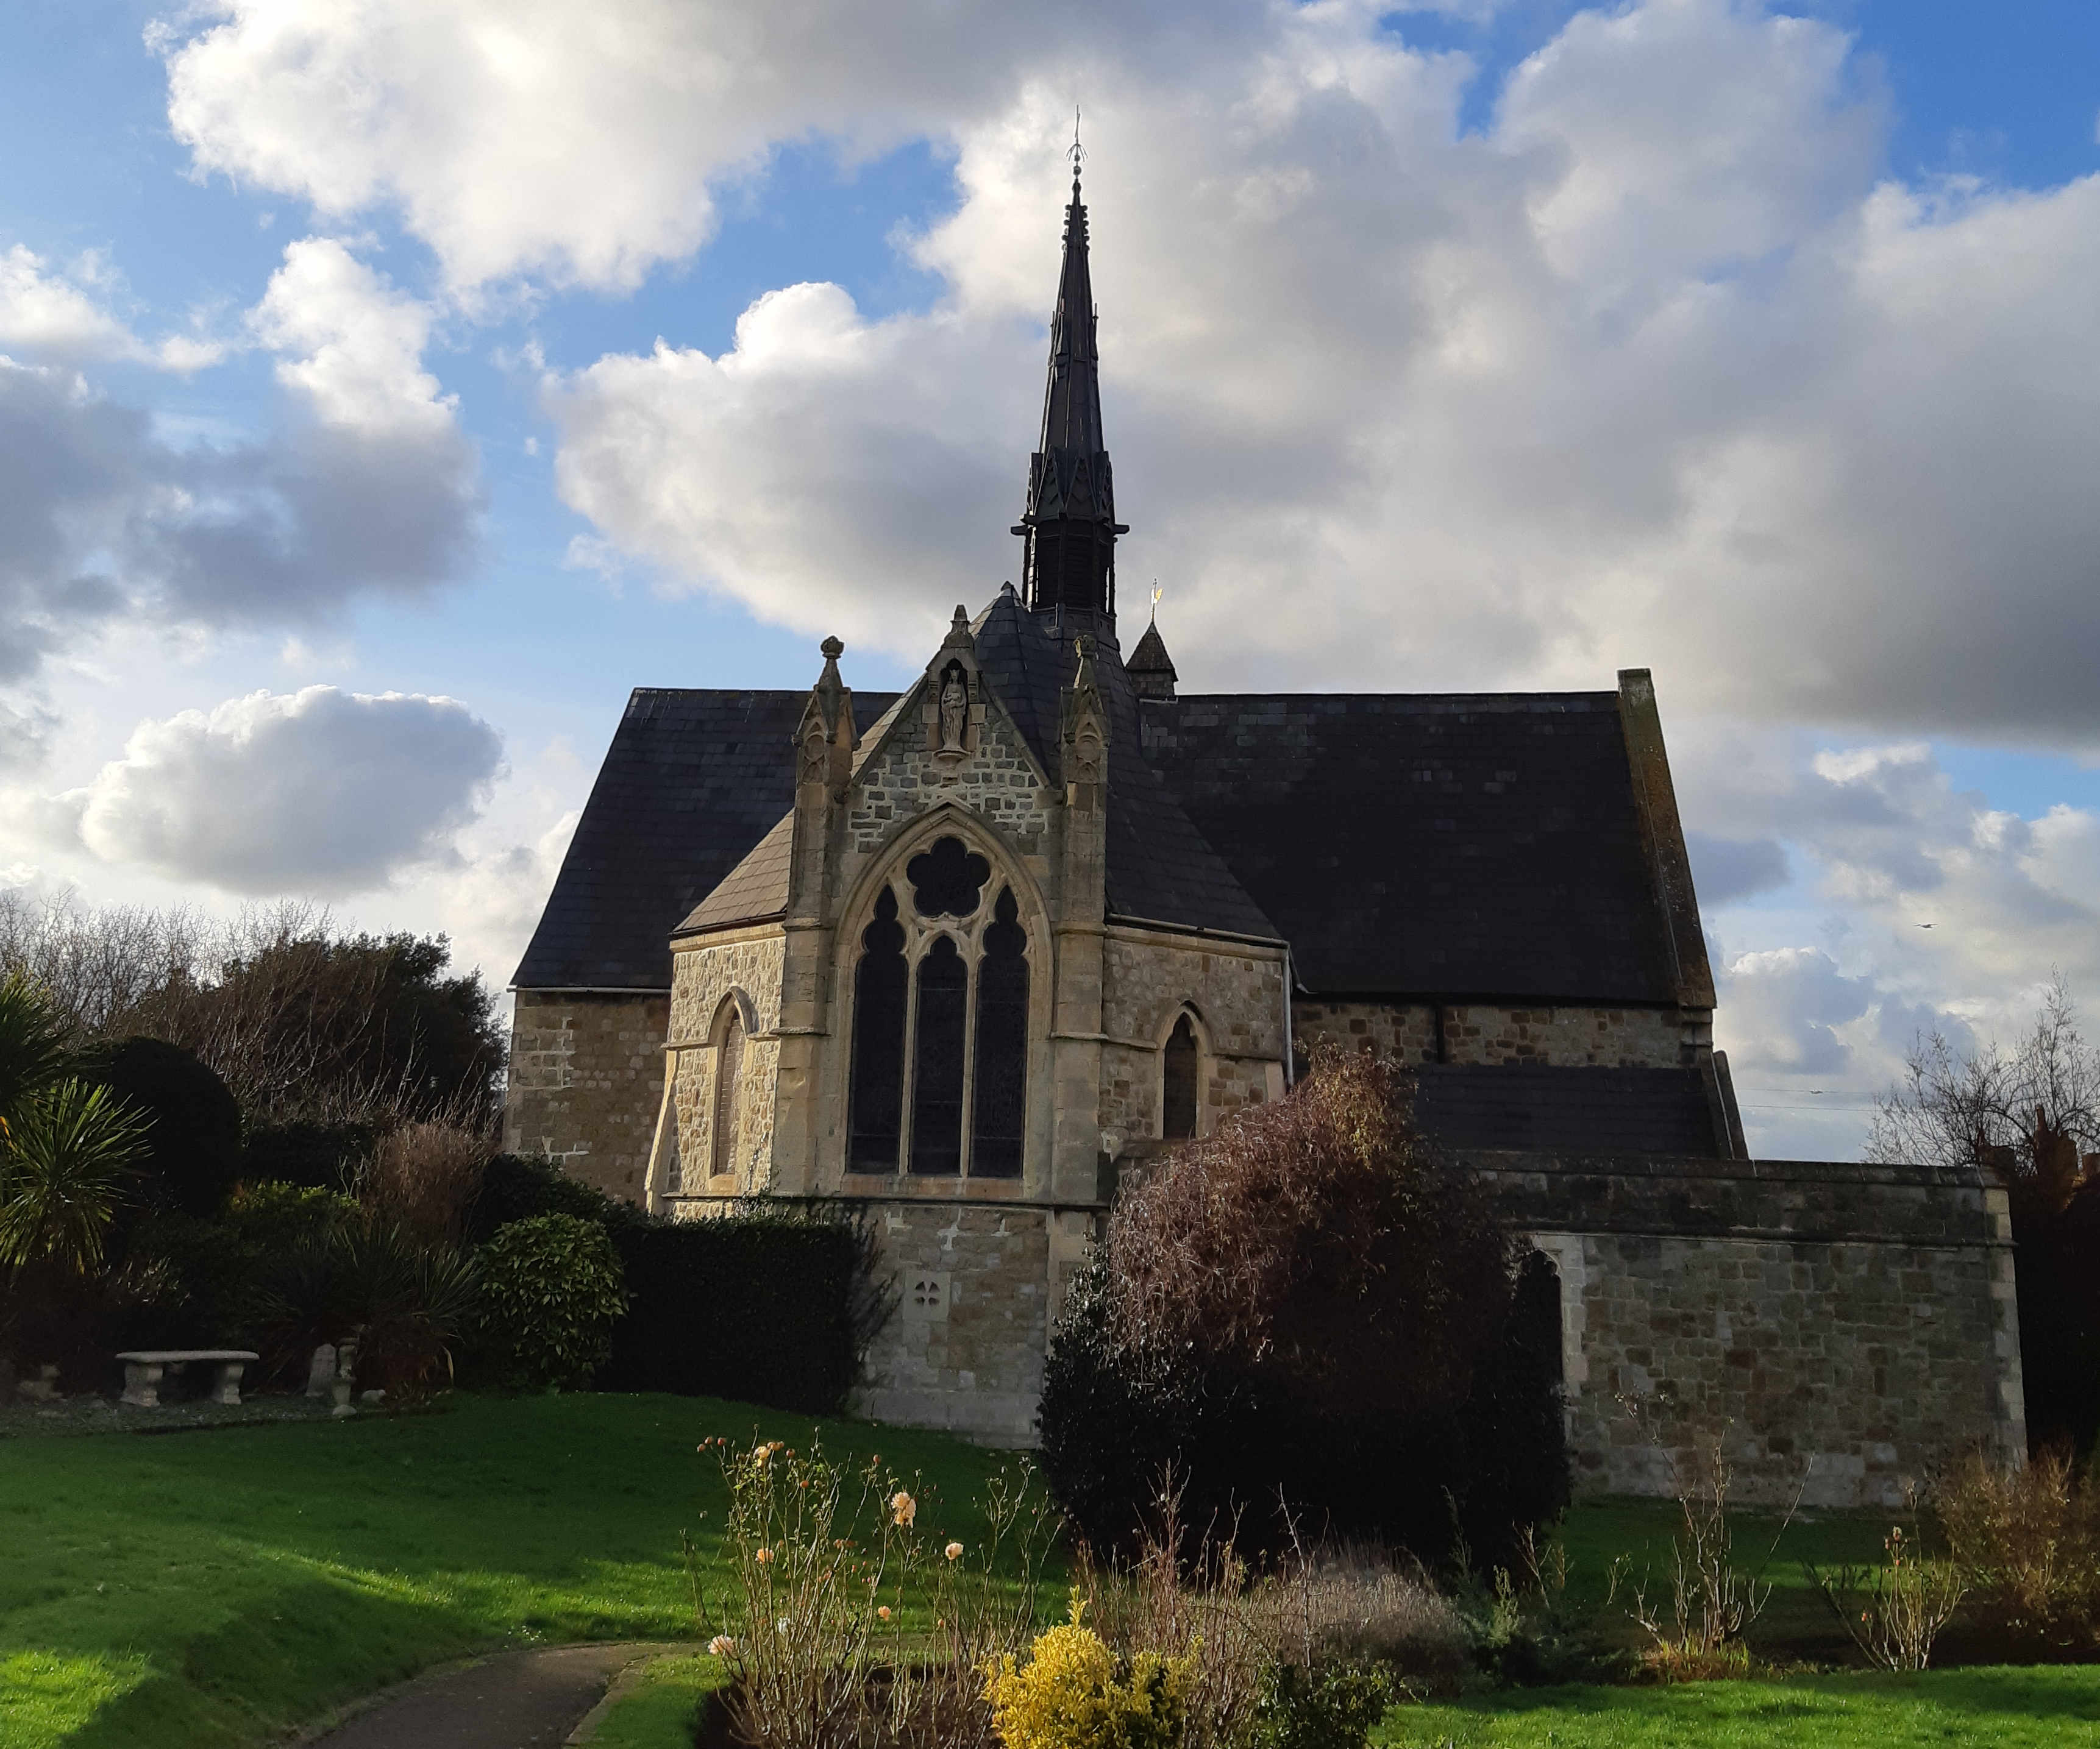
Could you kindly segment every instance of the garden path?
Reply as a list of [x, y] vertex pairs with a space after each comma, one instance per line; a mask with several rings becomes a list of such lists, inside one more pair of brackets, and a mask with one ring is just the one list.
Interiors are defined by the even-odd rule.
[[457, 1669], [417, 1679], [310, 1743], [312, 1749], [559, 1749], [625, 1667], [660, 1647], [644, 1643], [574, 1645], [500, 1654]]

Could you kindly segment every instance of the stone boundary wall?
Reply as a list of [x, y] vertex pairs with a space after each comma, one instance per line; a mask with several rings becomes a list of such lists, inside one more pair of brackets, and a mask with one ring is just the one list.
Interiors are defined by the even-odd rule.
[[516, 992], [504, 1124], [504, 1148], [512, 1153], [545, 1156], [576, 1177], [614, 1197], [639, 1203], [663, 1088], [664, 1042], [670, 1007], [668, 993], [520, 991]]
[[1669, 1493], [1676, 1455], [1703, 1431], [1722, 1424], [1742, 1500], [1785, 1504], [1807, 1477], [1804, 1500], [1820, 1506], [1896, 1505], [1910, 1484], [1974, 1447], [2014, 1463], [2024, 1457], [2025, 1423], [2010, 1218], [2005, 1196], [1974, 1173], [1855, 1164], [1637, 1157], [1600, 1160], [1481, 1152], [1463, 1157], [1497, 1192], [1508, 1218], [1533, 1232], [1561, 1275], [1564, 1379], [1579, 1493]]
[[1703, 1012], [1661, 1008], [1467, 1003], [1442, 1005], [1442, 1038], [1440, 1048], [1437, 1004], [1299, 997], [1291, 1003], [1294, 1042], [1302, 1056], [1316, 1043], [1333, 1042], [1356, 1051], [1368, 1046], [1378, 1054], [1403, 1064], [1534, 1064], [1558, 1067], [1676, 1068], [1689, 1065], [1710, 1043], [1710, 1017]]

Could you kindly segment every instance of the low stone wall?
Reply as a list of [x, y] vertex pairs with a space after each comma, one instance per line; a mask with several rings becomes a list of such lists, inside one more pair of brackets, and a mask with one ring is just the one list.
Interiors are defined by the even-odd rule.
[[1721, 1425], [1741, 1499], [1782, 1504], [1806, 1481], [1805, 1500], [1826, 1506], [1892, 1505], [1935, 1468], [1978, 1446], [2012, 1462], [2024, 1456], [2025, 1431], [2010, 1218], [2004, 1196], [1971, 1173], [1851, 1164], [1636, 1158], [1599, 1161], [1483, 1152], [1466, 1161], [1497, 1189], [1510, 1219], [1531, 1230], [1561, 1274], [1564, 1375], [1579, 1492], [1664, 1494], [1685, 1443]]
[[510, 1152], [547, 1156], [571, 1174], [613, 1196], [638, 1202], [661, 1099], [669, 994], [520, 992], [517, 992], [504, 1128], [504, 1147]]

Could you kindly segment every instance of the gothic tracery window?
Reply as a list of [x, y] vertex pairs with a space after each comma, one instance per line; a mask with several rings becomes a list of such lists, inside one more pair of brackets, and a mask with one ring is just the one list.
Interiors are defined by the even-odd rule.
[[885, 888], [878, 898], [854, 971], [847, 1170], [858, 1173], [908, 1171], [920, 1175], [1020, 1176], [1024, 1149], [1028, 1013], [1027, 936], [1012, 888], [1001, 886], [989, 907], [983, 900], [992, 865], [956, 837], [942, 837], [905, 866], [910, 910], [899, 905], [898, 888]]

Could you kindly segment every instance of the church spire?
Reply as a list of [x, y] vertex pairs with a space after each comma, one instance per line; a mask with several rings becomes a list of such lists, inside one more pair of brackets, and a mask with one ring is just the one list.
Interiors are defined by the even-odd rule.
[[1031, 459], [1026, 512], [1012, 532], [1025, 538], [1025, 597], [1031, 610], [1093, 615], [1112, 637], [1114, 606], [1114, 542], [1127, 528], [1115, 522], [1111, 469], [1104, 438], [1099, 391], [1096, 311], [1091, 288], [1087, 212], [1082, 199], [1079, 166], [1083, 155], [1074, 129], [1073, 192], [1066, 212], [1062, 268], [1052, 325], [1048, 372], [1040, 446]]

